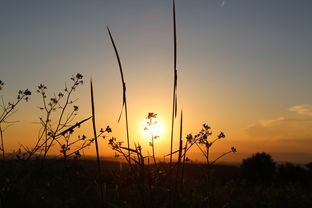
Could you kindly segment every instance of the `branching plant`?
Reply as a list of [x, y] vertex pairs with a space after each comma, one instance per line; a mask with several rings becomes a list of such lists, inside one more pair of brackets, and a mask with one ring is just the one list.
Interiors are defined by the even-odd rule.
[[[71, 85], [69, 86], [65, 85], [65, 89], [49, 98], [46, 91], [47, 89], [46, 85], [40, 84], [37, 89], [37, 93], [41, 96], [42, 102], [40, 109], [43, 113], [40, 117], [40, 122], [41, 128], [39, 132], [37, 140], [33, 148], [23, 147], [25, 151], [22, 155], [16, 155], [20, 159], [29, 159], [35, 156], [38, 158], [40, 157], [45, 160], [51, 148], [56, 145], [59, 146], [61, 155], [64, 160], [70, 157], [78, 158], [80, 155], [79, 151], [89, 146], [94, 142], [94, 138], [89, 139], [84, 135], [76, 137], [73, 137], [73, 131], [92, 117], [84, 119], [81, 121], [74, 123], [75, 118], [79, 109], [72, 97], [73, 92], [77, 89], [77, 87], [83, 84], [83, 75], [77, 73], [76, 75], [71, 77]], [[105, 133], [104, 132], [100, 132], [99, 136]]]
[[[180, 189], [183, 190], [184, 178], [184, 171], [185, 163], [190, 160], [187, 156], [188, 151], [195, 145], [202, 154], [205, 160], [206, 164], [206, 173], [207, 179], [208, 181], [210, 167], [215, 164], [218, 160], [231, 153], [235, 153], [237, 151], [235, 147], [231, 147], [229, 151], [223, 153], [212, 161], [209, 156], [211, 147], [219, 140], [225, 138], [225, 135], [222, 131], [216, 138], [212, 139], [211, 136], [212, 134], [211, 127], [206, 124], [202, 124], [202, 128], [198, 133], [193, 136], [192, 134], [187, 134], [186, 139], [184, 147], [183, 148], [181, 144], [184, 142], [180, 139], [180, 146], [179, 150], [174, 151], [172, 154], [177, 154], [178, 152], [178, 159], [176, 165], [178, 170], [177, 171], [176, 177], [179, 177], [178, 176], [179, 167], [182, 160], [181, 176], [180, 181]], [[182, 114], [181, 116], [181, 126], [182, 124]], [[166, 155], [165, 156], [165, 157], [170, 156], [170, 154]], [[178, 183], [176, 183], [177, 187]]]
[[[19, 90], [15, 101], [11, 102], [8, 102], [6, 105], [2, 95], [1, 98], [1, 102], [0, 121], [0, 135], [1, 143], [0, 150], [2, 153], [2, 159], [5, 160], [5, 154], [4, 137], [4, 133], [7, 128], [11, 126], [14, 122], [8, 120], [16, 111], [16, 106], [23, 101], [28, 101], [31, 94], [31, 92], [27, 89], [25, 90]], [[0, 79], [0, 90], [2, 90], [4, 85], [4, 84]]]

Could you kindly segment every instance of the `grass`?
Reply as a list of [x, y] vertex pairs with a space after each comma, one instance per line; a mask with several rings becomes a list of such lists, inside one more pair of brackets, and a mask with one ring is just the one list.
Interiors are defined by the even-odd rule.
[[[94, 180], [94, 174], [97, 170], [97, 160], [69, 160], [65, 169], [61, 160], [45, 160], [46, 168], [42, 173], [37, 171], [40, 167], [40, 161], [33, 160], [25, 161], [10, 160], [0, 161], [0, 182], [1, 190], [0, 195], [2, 207], [83, 207], [101, 207], [101, 201], [96, 193], [98, 192], [97, 181]], [[204, 181], [205, 173], [202, 171], [206, 164], [192, 163], [187, 162], [185, 165], [185, 181], [183, 193], [180, 189], [181, 197], [173, 199], [172, 207], [294, 207], [311, 207], [311, 179], [304, 184], [300, 184], [299, 182], [279, 183], [277, 177], [275, 184], [270, 185], [262, 184], [250, 184], [240, 175], [241, 169], [239, 166], [222, 165], [215, 165], [211, 170], [211, 182], [208, 184]], [[144, 195], [142, 195], [143, 186], [138, 186], [137, 177], [129, 173], [128, 163], [122, 163], [123, 168], [120, 168], [120, 162], [101, 161], [101, 166], [106, 168], [102, 176], [103, 185], [106, 189], [107, 196], [103, 207], [169, 207], [168, 190], [169, 181], [165, 179], [169, 176], [167, 174], [155, 174], [153, 165], [145, 167], [145, 177]], [[158, 163], [159, 169], [165, 171], [170, 169], [170, 164], [166, 163]]]
[[99, 184], [100, 194], [101, 201], [105, 200], [104, 199], [104, 194], [102, 184], [100, 178], [101, 180], [101, 174], [102, 176], [101, 170], [101, 166], [99, 150], [98, 143], [97, 133], [96, 129], [95, 114], [94, 100], [93, 87], [92, 78], [90, 81], [91, 99], [92, 118], [93, 135], [94, 135], [96, 151], [97, 164]]
[[176, 26], [175, 7], [175, 1], [173, 0], [173, 22], [174, 40], [174, 76], [173, 89], [173, 93], [172, 112], [172, 117], [171, 128], [170, 153], [170, 164], [172, 164], [173, 141], [174, 131], [174, 121], [177, 114], [177, 66], [177, 43]]
[[[129, 133], [128, 116], [127, 100], [126, 93], [126, 84], [124, 78], [122, 67], [118, 51], [111, 33], [109, 28], [107, 25], [107, 29], [113, 46], [115, 52], [119, 67], [121, 77], [123, 93], [123, 100], [122, 109], [119, 117], [118, 122], [120, 121], [123, 109], [125, 109], [126, 130], [127, 140], [127, 146], [129, 150], [130, 148], [130, 142]], [[130, 151], [128, 151], [128, 156], [130, 159]], [[131, 165], [131, 160], [129, 160], [129, 161]]]

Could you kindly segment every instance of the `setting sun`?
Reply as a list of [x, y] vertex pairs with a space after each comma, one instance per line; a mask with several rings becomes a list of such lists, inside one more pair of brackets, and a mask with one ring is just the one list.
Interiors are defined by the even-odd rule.
[[151, 137], [157, 138], [161, 136], [163, 132], [163, 126], [162, 124], [156, 116], [157, 116], [157, 114], [151, 113], [149, 113], [145, 120], [143, 129], [144, 131], [145, 136], [149, 139], [153, 138]]

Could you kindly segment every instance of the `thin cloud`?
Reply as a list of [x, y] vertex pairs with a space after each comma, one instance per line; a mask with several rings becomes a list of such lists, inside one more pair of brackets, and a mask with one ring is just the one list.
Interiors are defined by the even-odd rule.
[[279, 142], [286, 142], [291, 143], [295, 141], [295, 142], [306, 143], [310, 143], [312, 142], [312, 138], [311, 137], [309, 138], [294, 138], [296, 139], [292, 138], [287, 138], [276, 140]]
[[259, 120], [259, 124], [260, 124], [265, 127], [266, 126], [268, 126], [274, 124], [276, 122], [285, 120], [285, 118], [284, 117], [280, 117], [275, 119], [269, 120]]
[[312, 116], [312, 105], [304, 104], [300, 105], [298, 105], [288, 108], [289, 111], [292, 111], [302, 115], [307, 115]]
[[271, 139], [279, 140], [284, 139], [293, 139], [312, 138], [312, 119], [302, 118], [303, 119], [293, 118], [278, 117], [278, 118], [267, 120], [260, 120], [256, 123], [248, 126], [249, 127], [244, 128], [244, 132], [250, 137], [254, 138]]

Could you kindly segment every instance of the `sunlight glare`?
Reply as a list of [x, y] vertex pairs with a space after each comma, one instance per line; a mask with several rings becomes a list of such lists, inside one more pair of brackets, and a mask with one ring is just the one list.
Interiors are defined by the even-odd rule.
[[150, 139], [152, 137], [160, 137], [162, 135], [163, 131], [163, 126], [161, 121], [155, 116], [155, 117], [146, 118], [144, 124], [143, 130], [145, 135], [147, 139]]

